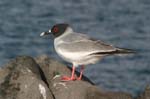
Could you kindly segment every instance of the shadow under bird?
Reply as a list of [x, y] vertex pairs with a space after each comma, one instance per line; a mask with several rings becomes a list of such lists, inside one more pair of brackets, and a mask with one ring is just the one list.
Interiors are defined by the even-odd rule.
[[[71, 77], [65, 76], [62, 77], [62, 81], [80, 80], [82, 79], [83, 70], [85, 65], [92, 64], [94, 64], [99, 61], [105, 56], [109, 55], [122, 54], [128, 54], [135, 53], [135, 51], [127, 49], [115, 47], [111, 45], [105, 43], [99, 40], [97, 40], [86, 35], [81, 33], [77, 33], [73, 31], [73, 30], [68, 24], [62, 23], [61, 24], [57, 24], [52, 27], [49, 31], [41, 33], [40, 37], [41, 36], [52, 34], [54, 37], [54, 46], [57, 53], [60, 57], [66, 61], [71, 63], [73, 64], [72, 69], [72, 73]], [[75, 68], [79, 66], [81, 66], [80, 75], [77, 79], [75, 76]]]

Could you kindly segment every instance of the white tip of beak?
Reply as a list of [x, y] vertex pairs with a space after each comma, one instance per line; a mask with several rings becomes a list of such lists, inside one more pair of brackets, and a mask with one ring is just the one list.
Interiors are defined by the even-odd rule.
[[43, 32], [39, 35], [42, 36], [46, 35], [45, 34], [45, 32]]

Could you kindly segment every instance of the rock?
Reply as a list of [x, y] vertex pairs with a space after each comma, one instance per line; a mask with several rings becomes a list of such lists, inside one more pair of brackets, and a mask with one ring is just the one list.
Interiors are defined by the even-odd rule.
[[145, 89], [145, 91], [136, 99], [150, 99], [150, 86], [147, 86]]
[[37, 58], [36, 57], [36, 62], [38, 63], [42, 70], [47, 80], [49, 87], [54, 95], [56, 99], [132, 99], [132, 98], [130, 94], [122, 93], [115, 93], [111, 92], [107, 93], [99, 89], [95, 86], [90, 83], [92, 82], [86, 79], [88, 78], [83, 77], [85, 81], [81, 81], [75, 80], [77, 81], [62, 82], [61, 80], [61, 76], [66, 75], [71, 75], [71, 73], [70, 69], [66, 66], [57, 61], [46, 56], [41, 56]]
[[[21, 56], [23, 57], [18, 57], [10, 62], [5, 66], [1, 69], [0, 74], [0, 99], [54, 99], [46, 84], [41, 80], [41, 76], [39, 72], [38, 64], [33, 60], [33, 58], [26, 56]], [[4, 73], [4, 75], [1, 74]]]
[[[64, 75], [71, 75], [71, 71], [66, 66], [55, 60], [47, 57], [48, 56], [43, 56], [36, 58], [36, 61], [40, 66], [47, 80], [48, 84], [56, 99], [100, 99], [100, 97], [103, 97], [102, 93], [99, 92], [101, 91], [94, 86], [87, 82], [79, 81], [62, 82], [60, 78]], [[105, 94], [105, 98], [103, 99], [109, 99]]]
[[106, 92], [107, 95], [111, 97], [111, 99], [133, 99], [131, 94], [123, 92]]
[[[66, 75], [71, 75], [71, 73], [70, 68], [69, 68], [63, 64], [53, 59], [46, 56], [41, 56], [34, 59], [32, 57], [26, 56], [20, 56], [22, 57], [18, 57], [10, 62], [2, 68], [0, 68], [0, 99], [133, 99], [131, 95], [131, 94], [126, 93], [122, 92], [107, 92], [100, 88], [96, 87], [89, 79], [84, 76], [82, 81], [77, 81], [79, 80], [66, 82], [61, 81], [61, 76]], [[148, 87], [144, 93], [143, 93], [139, 99], [149, 99], [150, 91]], [[75, 73], [79, 74], [78, 72]]]

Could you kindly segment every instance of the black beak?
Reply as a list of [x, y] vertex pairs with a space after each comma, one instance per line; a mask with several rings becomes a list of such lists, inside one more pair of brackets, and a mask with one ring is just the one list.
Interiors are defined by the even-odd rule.
[[49, 31], [43, 32], [39, 35], [41, 36], [50, 35], [51, 33], [50, 29]]

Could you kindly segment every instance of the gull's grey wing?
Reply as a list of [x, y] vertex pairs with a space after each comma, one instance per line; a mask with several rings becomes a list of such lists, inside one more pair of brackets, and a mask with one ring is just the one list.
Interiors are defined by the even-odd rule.
[[60, 47], [62, 51], [65, 51], [73, 53], [74, 52], [85, 52], [91, 54], [89, 53], [104, 52], [108, 52], [116, 50], [117, 49], [113, 47], [100, 42], [101, 41], [82, 41], [78, 42], [74, 42], [66, 43], [62, 43], [56, 47]]
[[81, 53], [90, 54], [100, 52], [108, 52], [116, 50], [116, 48], [110, 45], [106, 44], [103, 42], [102, 41], [91, 38], [86, 35], [77, 33], [73, 33], [73, 34], [68, 35], [65, 40], [65, 37], [63, 41], [64, 41], [64, 42], [57, 46], [57, 47], [61, 49], [61, 51], [69, 53]]

